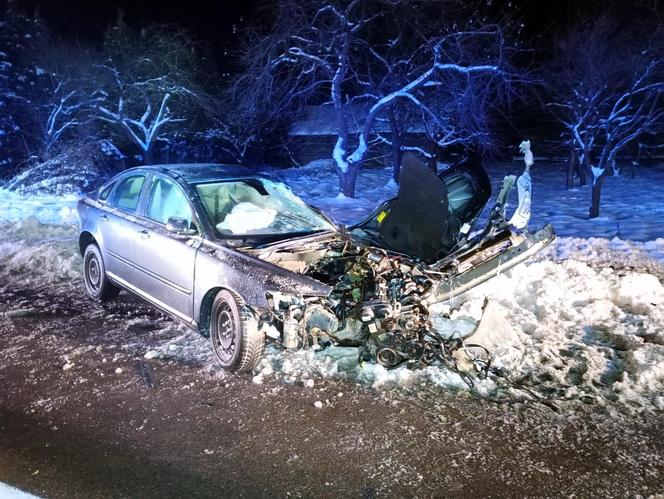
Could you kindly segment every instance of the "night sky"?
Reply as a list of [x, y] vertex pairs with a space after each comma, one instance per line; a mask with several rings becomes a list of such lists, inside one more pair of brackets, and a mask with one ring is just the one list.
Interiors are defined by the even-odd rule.
[[[85, 42], [100, 42], [107, 27], [115, 22], [120, 14], [129, 25], [137, 28], [152, 23], [180, 24], [198, 41], [211, 52], [213, 58], [220, 64], [222, 71], [226, 70], [232, 58], [229, 52], [236, 48], [241, 29], [250, 22], [261, 4], [260, 0], [225, 1], [221, 0], [198, 0], [176, 1], [152, 0], [0, 0], [0, 7], [8, 1], [20, 6], [28, 13], [36, 13], [46, 21], [49, 28], [58, 35], [70, 40]], [[579, 18], [597, 14], [606, 3], [595, 0], [465, 0], [471, 9], [487, 7], [499, 17], [504, 13], [515, 13], [518, 18], [523, 20], [523, 27], [520, 31], [521, 38], [537, 49], [546, 49], [550, 44], [551, 37]], [[617, 3], [627, 16], [641, 4], [660, 7], [659, 2], [648, 0], [636, 0], [632, 2]], [[664, 7], [656, 9], [664, 13]], [[441, 0], [429, 0], [436, 3]]]
[[93, 42], [100, 42], [107, 27], [115, 22], [120, 14], [128, 24], [137, 27], [152, 23], [180, 24], [199, 41], [208, 46], [222, 65], [229, 60], [225, 53], [233, 44], [238, 35], [238, 30], [251, 16], [255, 2], [251, 0], [236, 1], [212, 0], [190, 0], [178, 2], [172, 2], [160, 0], [127, 0], [123, 1], [103, 0], [59, 0], [55, 1], [33, 0], [13, 0], [14, 4], [20, 6], [29, 13], [36, 13], [45, 20], [49, 28], [57, 34], [72, 41]]
[[[240, 28], [250, 20], [260, 2], [256, 0], [230, 1], [218, 0], [191, 0], [178, 2], [158, 0], [60, 0], [56, 1], [34, 0], [9, 0], [22, 7], [29, 13], [37, 12], [54, 32], [66, 38], [84, 41], [100, 41], [106, 28], [116, 20], [120, 12], [126, 22], [135, 27], [151, 23], [180, 24], [198, 40], [206, 43], [217, 53], [219, 60], [223, 60], [223, 51], [231, 48]], [[598, 3], [575, 0], [542, 1], [538, 0], [474, 0], [467, 3], [473, 7], [477, 5], [490, 5], [496, 11], [517, 10], [525, 25], [523, 34], [533, 40], [541, 39], [541, 34], [552, 32], [570, 22], [572, 8], [576, 10], [585, 4], [592, 10]]]

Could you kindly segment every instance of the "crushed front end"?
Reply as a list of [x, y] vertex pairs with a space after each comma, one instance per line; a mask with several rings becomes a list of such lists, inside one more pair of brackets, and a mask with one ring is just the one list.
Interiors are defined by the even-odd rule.
[[[444, 337], [433, 325], [430, 314], [431, 306], [456, 296], [531, 257], [554, 240], [555, 235], [550, 225], [534, 233], [516, 229], [505, 220], [505, 201], [515, 179], [508, 176], [483, 231], [471, 235], [471, 228], [489, 197], [488, 179], [467, 166], [451, 170], [441, 178], [443, 187], [432, 186], [423, 193], [417, 186], [432, 185], [432, 172], [412, 164], [405, 172], [410, 180], [403, 183], [398, 197], [383, 204], [366, 221], [340, 233], [295, 240], [252, 250], [255, 256], [297, 273], [304, 274], [329, 286], [332, 290], [327, 297], [311, 297], [269, 293], [268, 300], [270, 311], [264, 322], [277, 331], [276, 338], [285, 348], [323, 348], [330, 344], [358, 347], [358, 361], [376, 362], [390, 369], [405, 363], [415, 368], [439, 362], [447, 366], [456, 366], [461, 351], [478, 372], [486, 371], [490, 363], [490, 354], [480, 348], [474, 350], [458, 338]], [[417, 203], [423, 203], [426, 208], [417, 214]], [[430, 227], [442, 217], [443, 223]]]

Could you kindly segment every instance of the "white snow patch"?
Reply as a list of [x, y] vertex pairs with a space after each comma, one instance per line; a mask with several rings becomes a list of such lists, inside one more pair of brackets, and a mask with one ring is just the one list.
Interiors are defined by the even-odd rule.
[[4, 483], [0, 482], [0, 497], [4, 499], [39, 499], [39, 497], [20, 490]]
[[160, 358], [162, 354], [157, 350], [149, 350], [149, 351], [145, 353], [144, 358], [149, 360], [153, 359]]
[[76, 208], [78, 197], [73, 195], [59, 197], [55, 196], [25, 196], [15, 192], [0, 188], [0, 221], [18, 222], [33, 217], [43, 224], [73, 225], [78, 223]]
[[57, 226], [42, 224], [36, 217], [29, 217], [19, 222], [11, 224], [0, 222], [0, 276], [5, 275], [15, 277], [19, 275], [27, 282], [64, 282], [79, 278], [81, 261], [76, 244], [75, 228], [68, 226]]

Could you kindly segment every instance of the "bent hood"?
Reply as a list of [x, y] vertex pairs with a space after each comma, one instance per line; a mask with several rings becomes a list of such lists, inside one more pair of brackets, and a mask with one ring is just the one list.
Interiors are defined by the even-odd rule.
[[402, 161], [400, 188], [397, 197], [382, 203], [368, 218], [349, 229], [352, 234], [377, 246], [431, 263], [447, 255], [470, 231], [491, 196], [490, 181], [478, 155], [472, 154], [452, 167], [438, 175], [411, 153], [405, 153]]

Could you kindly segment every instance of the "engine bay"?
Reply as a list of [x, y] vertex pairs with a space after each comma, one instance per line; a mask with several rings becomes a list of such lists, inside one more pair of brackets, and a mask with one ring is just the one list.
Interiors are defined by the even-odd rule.
[[[437, 301], [435, 293], [441, 274], [414, 260], [390, 253], [380, 248], [364, 246], [349, 238], [336, 238], [291, 250], [286, 249], [263, 254], [260, 258], [313, 278], [331, 287], [331, 293], [325, 297], [299, 297], [275, 293], [268, 296], [270, 311], [269, 321], [281, 333], [280, 342], [286, 349], [309, 348], [320, 349], [332, 344], [340, 346], [353, 346], [358, 348], [358, 361], [377, 363], [389, 369], [406, 363], [413, 368], [422, 367], [440, 360], [446, 365], [456, 365], [455, 350], [464, 349], [462, 340], [446, 340], [433, 328], [429, 315], [429, 306]], [[466, 347], [466, 356], [477, 365], [477, 372], [485, 371], [489, 364], [488, 352], [472, 352]]]

